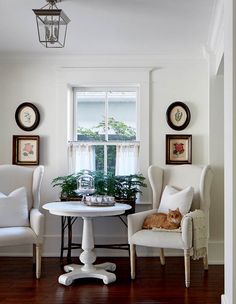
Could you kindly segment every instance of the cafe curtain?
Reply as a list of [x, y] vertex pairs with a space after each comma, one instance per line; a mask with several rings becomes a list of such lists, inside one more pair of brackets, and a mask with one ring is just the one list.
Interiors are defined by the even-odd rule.
[[81, 143], [71, 143], [69, 146], [69, 170], [70, 174], [78, 172], [81, 170], [91, 170], [91, 171], [95, 170], [95, 153], [94, 148], [91, 144]]
[[137, 144], [117, 144], [116, 151], [116, 170], [115, 174], [118, 175], [125, 175], [134, 174], [138, 172], [138, 163], [139, 145]]

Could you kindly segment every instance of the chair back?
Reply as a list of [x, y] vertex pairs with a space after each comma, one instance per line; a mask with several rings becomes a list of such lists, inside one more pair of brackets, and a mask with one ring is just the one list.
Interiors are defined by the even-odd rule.
[[40, 200], [40, 189], [44, 170], [44, 166], [39, 166], [35, 168], [31, 168], [14, 165], [0, 165], [0, 192], [1, 192], [7, 195], [18, 188], [25, 187], [27, 192], [27, 196], [29, 211], [32, 207], [39, 208]]
[[161, 195], [166, 185], [169, 185], [181, 190], [187, 187], [192, 186], [194, 189], [194, 195], [191, 210], [200, 209], [207, 213], [209, 209], [210, 205], [210, 189], [213, 176], [210, 166], [184, 165], [178, 165], [164, 168], [164, 169], [157, 166], [151, 165], [148, 170], [148, 175], [152, 189], [153, 193], [153, 208], [157, 209], [160, 203]]

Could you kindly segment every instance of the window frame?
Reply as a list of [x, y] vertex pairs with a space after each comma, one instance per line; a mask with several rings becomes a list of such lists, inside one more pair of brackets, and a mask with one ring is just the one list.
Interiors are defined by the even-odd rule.
[[[132, 144], [140, 146], [140, 120], [138, 119], [140, 112], [140, 88], [138, 85], [116, 86], [108, 86], [110, 85], [102, 86], [90, 85], [88, 86], [78, 86], [72, 87], [73, 101], [73, 126], [72, 130], [73, 134], [73, 141], [76, 143], [83, 143], [90, 144], [95, 146], [100, 145], [104, 146], [104, 173], [107, 174], [108, 156], [107, 151], [109, 145], [116, 145], [125, 143], [128, 144]], [[105, 110], [104, 112], [106, 129], [105, 140], [97, 141], [85, 141], [77, 139], [77, 102], [76, 93], [79, 92], [106, 92], [105, 105]], [[108, 95], [107, 97], [109, 91], [126, 92], [136, 92], [135, 120], [136, 128], [136, 140], [109, 140], [107, 131], [108, 127]]]

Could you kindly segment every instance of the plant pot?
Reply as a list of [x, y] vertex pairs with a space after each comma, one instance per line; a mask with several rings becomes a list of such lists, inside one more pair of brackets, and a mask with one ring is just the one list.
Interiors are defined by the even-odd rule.
[[59, 198], [61, 199], [59, 200], [64, 201], [82, 201], [82, 196], [70, 196], [64, 197], [64, 196]]
[[126, 204], [131, 206], [131, 209], [125, 211], [125, 215], [126, 215], [130, 214], [135, 213], [135, 208], [136, 198], [126, 199], [120, 198], [122, 199], [118, 198], [115, 198], [115, 202], [117, 203], [121, 203]]

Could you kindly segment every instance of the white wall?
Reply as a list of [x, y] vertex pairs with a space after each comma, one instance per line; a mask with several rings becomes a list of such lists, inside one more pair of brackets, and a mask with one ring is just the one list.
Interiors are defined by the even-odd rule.
[[[208, 69], [205, 61], [195, 60], [197, 61], [173, 62], [165, 63], [152, 74], [152, 99], [151, 103], [152, 121], [152, 138], [151, 142], [152, 142], [151, 152], [152, 163], [162, 166], [165, 164], [165, 134], [192, 134], [193, 138], [192, 155], [193, 164], [208, 164], [209, 136], [209, 115], [208, 92]], [[166, 111], [170, 103], [175, 101], [181, 101], [187, 104], [191, 113], [191, 119], [190, 123], [186, 129], [181, 131], [176, 131], [170, 128], [166, 121]]]
[[[41, 136], [41, 145], [40, 152], [41, 162], [45, 167], [45, 174], [42, 187], [42, 201], [47, 202], [57, 199], [58, 195], [57, 191], [51, 187], [51, 180], [58, 175], [67, 173], [66, 144], [67, 133], [66, 126], [66, 100], [60, 94], [59, 88], [61, 80], [60, 75], [62, 71], [61, 67], [79, 67], [83, 68], [92, 67], [110, 67], [110, 75], [112, 79], [112, 67], [130, 67], [134, 76], [137, 68], [144, 67], [153, 70], [150, 75], [150, 120], [149, 124], [151, 128], [149, 137], [150, 143], [150, 163], [165, 166], [165, 134], [193, 134], [193, 164], [208, 164], [210, 159], [209, 122], [209, 82], [208, 63], [203, 59], [199, 58], [195, 59], [173, 58], [160, 58], [152, 56], [124, 57], [76, 57], [65, 57], [53, 59], [36, 57], [20, 58], [7, 57], [0, 60], [0, 164], [11, 163], [12, 147], [12, 134], [33, 134]], [[36, 104], [41, 114], [41, 121], [39, 127], [31, 132], [24, 132], [17, 127], [14, 117], [17, 106], [25, 100]], [[169, 104], [178, 100], [185, 102], [190, 109], [192, 117], [190, 124], [185, 130], [178, 132], [171, 129], [166, 122], [166, 110]], [[95, 224], [96, 240], [103, 242], [104, 239], [124, 239], [126, 235], [126, 229], [119, 221], [119, 219], [110, 218], [97, 220]], [[44, 255], [59, 255], [59, 243], [60, 221], [58, 217], [49, 215], [45, 212], [47, 218], [46, 225]], [[217, 261], [214, 254], [218, 247], [218, 241], [222, 240], [221, 231], [215, 232], [213, 225], [210, 233], [215, 236], [210, 246], [209, 259], [217, 263], [223, 259], [221, 255]], [[211, 215], [211, 221], [222, 220], [222, 214], [217, 201], [212, 202]], [[6, 252], [10, 253], [15, 251], [1, 248], [0, 254]], [[28, 248], [21, 248], [17, 252], [29, 252]], [[149, 207], [144, 205], [139, 207], [138, 211]], [[143, 109], [149, 105], [144, 102]], [[108, 225], [110, 233], [108, 237], [107, 232]], [[108, 254], [116, 254], [109, 250]], [[82, 227], [80, 219], [78, 226]]]
[[218, 258], [223, 256], [224, 224], [224, 157], [224, 151], [223, 147], [224, 137], [224, 75], [210, 75], [210, 109], [211, 107], [210, 116], [210, 153], [209, 157], [210, 161], [214, 174], [214, 179], [213, 179], [211, 196], [212, 202], [212, 206], [211, 211], [213, 207], [217, 214], [222, 215], [218, 217], [212, 215], [210, 224], [212, 228], [211, 231], [211, 240], [219, 244], [218, 251], [214, 252], [216, 253], [215, 259], [217, 260]]

